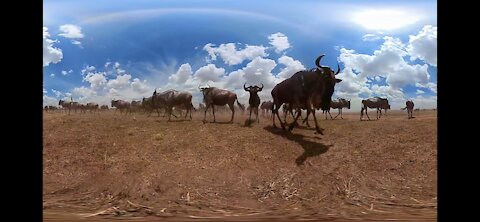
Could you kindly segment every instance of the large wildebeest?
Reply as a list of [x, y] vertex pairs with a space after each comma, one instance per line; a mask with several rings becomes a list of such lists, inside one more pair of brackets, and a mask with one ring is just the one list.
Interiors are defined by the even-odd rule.
[[[285, 129], [284, 123], [282, 122], [278, 113], [278, 110], [283, 103], [289, 103], [295, 107], [305, 107], [308, 112], [315, 113], [315, 110], [311, 106], [312, 96], [317, 93], [320, 100], [321, 107], [329, 107], [334, 90], [335, 84], [341, 82], [341, 79], [336, 79], [334, 76], [340, 72], [340, 67], [338, 64], [338, 69], [336, 73], [329, 67], [320, 65], [320, 60], [326, 55], [321, 55], [316, 59], [315, 63], [318, 68], [307, 70], [297, 72], [289, 78], [281, 82], [274, 87], [271, 93], [274, 105], [273, 112], [278, 118], [283, 129]], [[323, 134], [323, 130], [319, 126], [315, 115], [314, 116], [315, 125], [317, 133]], [[297, 123], [296, 121], [301, 114], [301, 112], [297, 112], [297, 116], [295, 117], [294, 122], [290, 124], [289, 129], [291, 131]], [[273, 121], [273, 126], [276, 127], [275, 122], [275, 117], [272, 117]]]
[[251, 116], [253, 109], [257, 117], [256, 118], [256, 119], [259, 124], [258, 112], [258, 108], [260, 104], [260, 99], [258, 95], [258, 92], [262, 91], [264, 86], [263, 84], [263, 82], [261, 87], [257, 86], [258, 85], [250, 86], [246, 87], [246, 82], [244, 85], [244, 90], [248, 92], [249, 92], [250, 96], [249, 97], [249, 106], [250, 108], [249, 120], [251, 120]]
[[206, 113], [211, 105], [213, 114], [214, 119], [213, 122], [216, 122], [215, 113], [215, 105], [219, 106], [223, 106], [228, 105], [232, 113], [231, 120], [228, 122], [233, 123], [234, 115], [235, 111], [234, 106], [235, 100], [242, 111], [246, 108], [238, 100], [236, 94], [230, 91], [213, 87], [199, 87], [203, 95], [203, 101], [206, 105], [203, 122], [206, 123]]
[[262, 111], [262, 116], [266, 116], [264, 115], [267, 114], [267, 118], [273, 108], [273, 102], [269, 100], [270, 101], [265, 101], [261, 103], [260, 108]]
[[406, 107], [400, 109], [403, 110], [407, 109], [408, 120], [409, 119], [414, 118], [413, 115], [414, 104], [413, 101], [410, 100], [406, 101]]
[[117, 110], [120, 110], [121, 114], [124, 110], [126, 115], [129, 112], [131, 112], [130, 107], [131, 107], [131, 103], [123, 100], [112, 100], [111, 102], [111, 106], [117, 108], [114, 113], [115, 114]]
[[361, 113], [360, 120], [362, 120], [363, 114], [364, 109], [368, 119], [369, 121], [370, 119], [368, 115], [367, 108], [376, 108], [377, 110], [377, 118], [378, 120], [381, 116], [381, 109], [388, 109], [390, 106], [387, 98], [373, 97], [375, 98], [371, 98], [364, 100], [361, 101], [362, 103]]
[[152, 101], [153, 107], [157, 107], [157, 104], [162, 105], [164, 106], [168, 114], [168, 121], [170, 121], [172, 113], [172, 109], [175, 107], [181, 107], [183, 106], [187, 111], [184, 118], [186, 118], [188, 113], [190, 113], [190, 119], [192, 119], [192, 106], [193, 108], [192, 99], [192, 94], [189, 92], [184, 91], [182, 92], [176, 90], [170, 89], [172, 90], [168, 90], [161, 93], [157, 93], [156, 90], [154, 92], [152, 96]]
[[[347, 100], [343, 98], [340, 98], [336, 100], [332, 100], [330, 105], [329, 109], [324, 110], [325, 115], [325, 119], [327, 119], [327, 113], [330, 115], [331, 119], [336, 119], [340, 114], [342, 120], [343, 118], [343, 114], [342, 109], [345, 108], [350, 109], [350, 100]], [[330, 108], [339, 110], [339, 112], [336, 116], [332, 118], [332, 116], [330, 112]], [[308, 115], [307, 118], [308, 120]]]

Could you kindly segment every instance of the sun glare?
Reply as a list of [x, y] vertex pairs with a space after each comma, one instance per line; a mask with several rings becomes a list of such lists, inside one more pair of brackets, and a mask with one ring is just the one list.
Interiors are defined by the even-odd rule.
[[377, 30], [390, 30], [403, 27], [404, 26], [412, 24], [420, 20], [420, 16], [412, 12], [407, 12], [398, 10], [384, 9], [382, 10], [368, 10], [359, 12], [354, 14], [352, 20], [356, 23], [368, 29]]

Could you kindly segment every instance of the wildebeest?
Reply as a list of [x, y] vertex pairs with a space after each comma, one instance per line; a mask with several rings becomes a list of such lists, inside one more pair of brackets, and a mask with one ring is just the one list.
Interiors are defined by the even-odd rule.
[[268, 118], [268, 116], [271, 112], [271, 111], [273, 108], [273, 102], [269, 100], [270, 101], [265, 101], [261, 103], [260, 108], [262, 111], [262, 116], [265, 116], [266, 113]]
[[381, 116], [381, 109], [388, 109], [390, 106], [387, 98], [373, 97], [375, 98], [371, 98], [364, 100], [361, 101], [362, 103], [361, 113], [360, 120], [362, 120], [363, 114], [364, 109], [368, 119], [369, 121], [370, 119], [368, 115], [367, 108], [376, 108], [377, 110], [377, 118], [378, 120]]
[[99, 107], [100, 106], [96, 103], [90, 102], [91, 103], [87, 103], [85, 107], [86, 110], [90, 110], [90, 112], [97, 112]]
[[108, 110], [109, 109], [108, 105], [101, 105], [100, 110]]
[[258, 112], [258, 110], [260, 103], [260, 99], [258, 95], [258, 92], [262, 91], [264, 86], [263, 84], [263, 82], [261, 87], [257, 86], [258, 85], [250, 86], [246, 87], [246, 82], [244, 85], [244, 90], [248, 92], [249, 92], [250, 96], [249, 97], [249, 108], [250, 106], [249, 115], [249, 120], [251, 120], [251, 115], [253, 110], [254, 111], [256, 115], [256, 119], [259, 124]]
[[[340, 67], [338, 64], [338, 69], [336, 73], [329, 67], [320, 65], [320, 60], [326, 55], [321, 55], [316, 59], [315, 63], [318, 68], [307, 70], [297, 72], [289, 78], [281, 82], [274, 87], [271, 93], [274, 105], [273, 112], [278, 118], [283, 129], [285, 129], [284, 123], [282, 122], [278, 113], [278, 110], [283, 103], [289, 103], [295, 107], [305, 107], [308, 113], [316, 114], [311, 105], [314, 94], [317, 94], [319, 98], [320, 107], [329, 107], [334, 90], [335, 84], [341, 82], [341, 79], [336, 79], [335, 77], [340, 71]], [[293, 123], [289, 127], [289, 131], [291, 131], [297, 123], [297, 119], [302, 113], [298, 111]], [[314, 116], [315, 125], [317, 133], [323, 134], [323, 130], [319, 127], [315, 114]], [[273, 126], [276, 127], [275, 122], [275, 117], [272, 117], [273, 121]]]
[[216, 121], [215, 116], [215, 105], [220, 106], [228, 105], [232, 113], [231, 120], [228, 122], [233, 123], [234, 115], [235, 111], [234, 106], [235, 101], [236, 101], [241, 110], [244, 111], [245, 107], [238, 101], [237, 96], [236, 94], [230, 91], [213, 87], [203, 87], [201, 88], [199, 87], [203, 95], [203, 101], [206, 105], [206, 107], [204, 113], [204, 119], [203, 121], [205, 124], [206, 120], [206, 114], [210, 106], [212, 107], [213, 115], [214, 119], [213, 122], [215, 122]]
[[123, 100], [112, 100], [111, 102], [111, 106], [117, 108], [114, 113], [115, 114], [118, 108], [118, 110], [120, 110], [121, 114], [124, 110], [126, 115], [130, 111], [131, 103]]
[[[340, 114], [342, 120], [343, 118], [343, 114], [342, 109], [345, 108], [350, 109], [350, 101], [342, 98], [338, 98], [340, 99], [330, 101], [332, 102], [329, 109], [324, 110], [325, 115], [325, 119], [327, 119], [327, 113], [330, 115], [331, 119], [336, 119]], [[339, 112], [336, 116], [332, 118], [332, 116], [330, 112], [330, 108], [339, 110]], [[307, 114], [307, 118], [308, 120], [308, 116]]]
[[130, 111], [135, 111], [133, 112], [140, 111], [142, 108], [142, 101], [140, 101], [132, 100], [130, 109], [132, 110]]
[[407, 101], [406, 102], [406, 106], [405, 108], [401, 108], [401, 110], [403, 110], [407, 109], [408, 120], [409, 119], [414, 118], [413, 115], [413, 111], [414, 105], [413, 101], [409, 100]]
[[70, 114], [71, 109], [74, 109], [75, 113], [76, 111], [78, 106], [78, 102], [74, 102], [72, 101], [68, 102], [63, 100], [59, 100], [59, 101], [58, 105], [62, 106], [64, 109], [68, 109], [68, 114]]
[[183, 106], [187, 111], [184, 118], [186, 118], [188, 113], [190, 113], [190, 119], [192, 119], [192, 106], [193, 108], [192, 99], [192, 94], [189, 92], [185, 92], [187, 91], [181, 92], [176, 90], [170, 89], [172, 90], [168, 90], [161, 93], [157, 93], [156, 90], [154, 92], [152, 96], [152, 101], [153, 107], [154, 107], [158, 106], [155, 104], [163, 105], [165, 108], [168, 114], [168, 121], [170, 121], [172, 113], [172, 109], [175, 107], [179, 107], [179, 108]]

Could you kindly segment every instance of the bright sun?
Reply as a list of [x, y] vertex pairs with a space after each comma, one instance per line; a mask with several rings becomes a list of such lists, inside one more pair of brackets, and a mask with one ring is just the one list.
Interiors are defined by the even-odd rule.
[[402, 27], [407, 25], [412, 24], [420, 20], [421, 16], [414, 14], [416, 13], [396, 10], [384, 9], [382, 10], [368, 10], [359, 12], [354, 14], [352, 18], [354, 22], [368, 29], [379, 30], [390, 30]]

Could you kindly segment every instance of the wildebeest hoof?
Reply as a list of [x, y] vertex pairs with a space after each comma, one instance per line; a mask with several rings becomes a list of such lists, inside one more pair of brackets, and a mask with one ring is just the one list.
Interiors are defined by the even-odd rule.
[[323, 131], [325, 130], [323, 129], [319, 129], [318, 131], [317, 129], [315, 133], [318, 134], [324, 135]]

